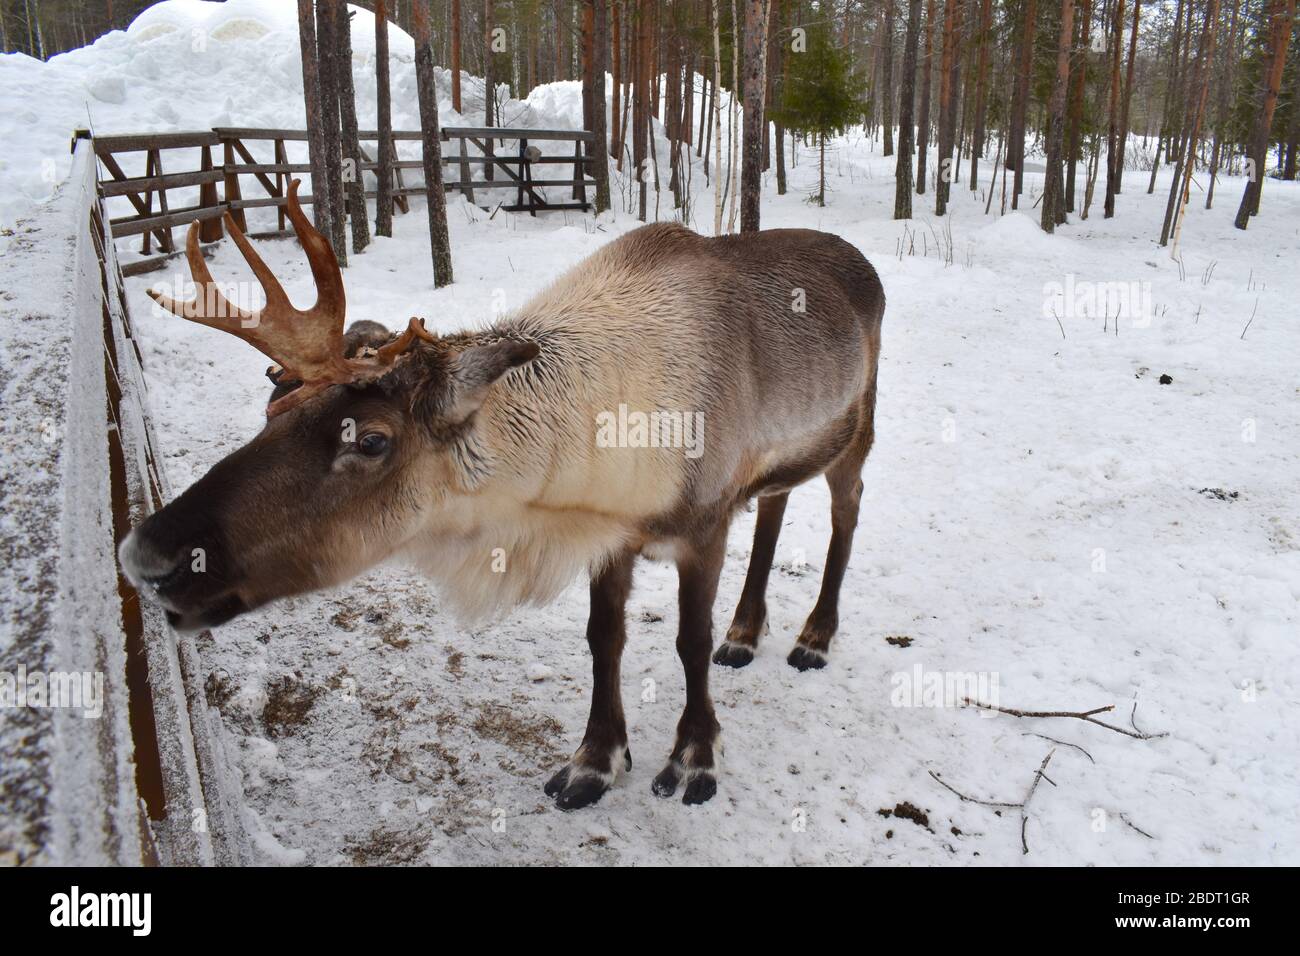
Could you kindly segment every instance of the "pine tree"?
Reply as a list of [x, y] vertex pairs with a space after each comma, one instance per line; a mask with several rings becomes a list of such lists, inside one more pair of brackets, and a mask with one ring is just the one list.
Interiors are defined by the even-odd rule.
[[791, 72], [779, 109], [775, 112], [783, 126], [817, 137], [819, 151], [819, 183], [816, 198], [819, 206], [825, 206], [825, 155], [826, 137], [838, 134], [859, 120], [863, 111], [865, 88], [862, 80], [853, 74], [846, 51], [836, 47], [825, 24], [817, 23], [808, 26], [807, 51], [791, 58]]

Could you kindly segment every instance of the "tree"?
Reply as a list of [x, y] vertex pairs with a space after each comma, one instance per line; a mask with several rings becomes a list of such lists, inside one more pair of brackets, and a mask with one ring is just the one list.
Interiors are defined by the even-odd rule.
[[[493, 37], [494, 5], [493, 0], [484, 0], [483, 9], [483, 63], [484, 85], [484, 125], [490, 127], [496, 125], [495, 88], [495, 79], [493, 67]], [[490, 163], [486, 168], [490, 175], [491, 169]], [[487, 179], [493, 178], [488, 174]]]
[[969, 187], [973, 193], [978, 187], [978, 162], [982, 155], [984, 149], [989, 49], [992, 44], [991, 30], [992, 22], [992, 0], [982, 0], [979, 24], [979, 48], [975, 96], [975, 123], [970, 157], [971, 161]]
[[1237, 229], [1246, 230], [1250, 217], [1258, 213], [1263, 180], [1267, 166], [1267, 155], [1273, 115], [1276, 107], [1295, 10], [1295, 0], [1272, 0], [1270, 8], [1270, 32], [1269, 49], [1261, 107], [1249, 144], [1250, 174], [1234, 224]]
[[435, 288], [445, 286], [453, 282], [453, 276], [442, 169], [437, 95], [434, 79], [434, 67], [430, 25], [429, 0], [413, 0], [411, 13], [414, 41], [418, 107], [421, 122], [423, 167], [425, 180]]
[[883, 149], [882, 155], [888, 156], [893, 154], [893, 112], [892, 107], [893, 85], [893, 40], [895, 11], [894, 0], [886, 0], [882, 10], [882, 24], [883, 36], [881, 53], [882, 61], [881, 97], [882, 101]]
[[741, 173], [741, 232], [754, 232], [759, 230], [762, 162], [762, 145], [764, 124], [764, 97], [766, 86], [766, 50], [770, 0], [746, 0], [744, 40], [745, 44], [743, 154]]
[[379, 138], [377, 159], [376, 236], [392, 237], [394, 153], [392, 133], [388, 27], [386, 0], [376, 0], [375, 9], [376, 47], [377, 133]]
[[1108, 118], [1106, 194], [1104, 204], [1104, 218], [1113, 218], [1115, 210], [1115, 197], [1118, 193], [1119, 167], [1122, 160], [1120, 153], [1119, 128], [1120, 71], [1122, 59], [1122, 38], [1124, 18], [1124, 0], [1114, 0], [1113, 8], [1114, 12], [1111, 42], [1112, 63]]
[[[339, 33], [336, 12], [342, 5], [342, 0], [318, 0], [316, 9], [317, 57], [319, 66], [321, 111], [324, 134], [324, 149], [326, 177], [319, 189], [313, 187], [313, 198], [315, 202], [325, 201], [328, 205], [330, 230], [327, 234], [340, 265], [347, 266], [346, 229], [346, 214], [342, 178], [342, 140], [340, 128], [340, 72], [345, 66], [339, 62]], [[350, 59], [345, 68], [350, 69]]]
[[1141, 0], [1133, 0], [1133, 15], [1119, 131], [1119, 151], [1116, 180], [1116, 194], [1121, 192], [1127, 141], [1129, 130], [1130, 107], [1134, 86], [1141, 5]]
[[323, 235], [328, 236], [332, 234], [328, 197], [325, 130], [316, 31], [316, 16], [313, 0], [298, 0], [299, 31], [312, 187], [312, 211], [314, 227]]
[[958, 28], [962, 0], [946, 0], [941, 64], [940, 111], [938, 137], [938, 162], [936, 186], [936, 215], [941, 216], [945, 214], [954, 171], [953, 152], [956, 127], [957, 97], [957, 80], [959, 75], [958, 40]]
[[340, 68], [338, 72], [339, 99], [342, 128], [342, 145], [347, 161], [346, 175], [343, 180], [347, 196], [347, 207], [351, 222], [352, 252], [361, 252], [369, 245], [370, 237], [365, 191], [352, 70], [351, 17], [344, 2], [340, 2], [335, 6], [336, 28]]
[[462, 58], [462, 25], [461, 0], [450, 0], [451, 86], [452, 108], [458, 113], [462, 113], [461, 82]]
[[1037, 20], [1037, 0], [1027, 0], [1012, 109], [1006, 169], [1013, 169], [1015, 173], [1012, 198], [1012, 209], [1018, 208], [1018, 200], [1023, 188], [1026, 124]]
[[585, 0], [591, 13], [592, 27], [592, 40], [591, 63], [588, 80], [590, 87], [589, 98], [592, 104], [590, 129], [595, 135], [596, 143], [592, 154], [588, 158], [595, 183], [595, 211], [599, 213], [608, 210], [611, 204], [609, 179], [605, 103], [605, 88], [607, 40], [607, 17], [606, 0]]
[[918, 121], [918, 136], [916, 190], [919, 196], [925, 193], [931, 112], [931, 97], [933, 62], [933, 34], [937, 11], [936, 0], [926, 0], [924, 59], [922, 66], [922, 83], [921, 98]]
[[649, 124], [651, 120], [649, 94], [649, 84], [652, 71], [650, 62], [652, 5], [650, 0], [637, 0], [635, 14], [635, 42], [637, 49], [637, 68], [633, 90], [632, 126], [633, 130], [633, 173], [638, 184], [638, 219], [644, 223], [647, 219], [647, 186], [645, 181]]
[[713, 86], [714, 91], [712, 107], [714, 118], [713, 124], [715, 157], [714, 168], [714, 235], [722, 235], [722, 213], [723, 185], [721, 171], [721, 108], [719, 92], [721, 80], [720, 26], [719, 21], [718, 0], [711, 0], [711, 28], [713, 44], [714, 81]]
[[1190, 190], [1190, 183], [1195, 157], [1195, 145], [1199, 138], [1207, 98], [1210, 75], [1215, 49], [1216, 35], [1215, 31], [1219, 8], [1219, 0], [1209, 0], [1209, 8], [1205, 14], [1196, 64], [1196, 76], [1193, 86], [1193, 100], [1189, 107], [1192, 114], [1184, 119], [1185, 135], [1169, 198], [1160, 244], [1165, 246], [1172, 231], [1174, 237], [1175, 249]]
[[905, 39], [900, 90], [898, 155], [896, 166], [895, 219], [909, 219], [912, 215], [912, 163], [914, 144], [914, 109], [916, 69], [921, 11], [921, 0], [908, 0], [908, 18]]
[[1045, 182], [1042, 199], [1041, 226], [1045, 233], [1053, 233], [1056, 225], [1065, 221], [1063, 160], [1066, 92], [1069, 84], [1070, 57], [1073, 28], [1074, 0], [1062, 0], [1060, 31], [1057, 54], [1057, 70], [1049, 105], [1049, 124]]
[[791, 73], [778, 114], [784, 126], [816, 136], [819, 150], [819, 184], [815, 198], [819, 206], [825, 206], [825, 149], [827, 137], [838, 134], [860, 119], [864, 106], [864, 84], [851, 72], [846, 51], [835, 46], [825, 23], [813, 23], [808, 28], [806, 52], [791, 58], [792, 66]]
[[[1078, 33], [1079, 39], [1078, 52], [1072, 67], [1072, 86], [1070, 97], [1066, 151], [1067, 169], [1065, 183], [1065, 207], [1068, 213], [1075, 211], [1076, 167], [1081, 152], [1084, 114], [1084, 97], [1087, 80], [1088, 55], [1090, 44], [1091, 0], [1081, 0]], [[1085, 163], [1085, 177], [1088, 170]]]

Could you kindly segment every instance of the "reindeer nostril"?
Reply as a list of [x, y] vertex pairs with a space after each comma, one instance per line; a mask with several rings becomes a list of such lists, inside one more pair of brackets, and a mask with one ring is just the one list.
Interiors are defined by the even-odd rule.
[[187, 566], [182, 562], [166, 574], [152, 576], [148, 575], [144, 576], [145, 582], [156, 592], [161, 593], [179, 584], [183, 579]]

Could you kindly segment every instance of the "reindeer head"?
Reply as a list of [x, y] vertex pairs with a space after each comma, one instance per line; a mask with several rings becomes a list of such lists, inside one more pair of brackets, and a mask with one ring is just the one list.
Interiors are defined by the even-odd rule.
[[226, 457], [176, 500], [151, 516], [121, 542], [120, 564], [141, 595], [161, 603], [174, 627], [192, 629], [214, 626], [275, 599], [341, 583], [392, 555], [424, 527], [426, 518], [456, 490], [458, 472], [453, 459], [476, 428], [476, 414], [499, 376], [537, 355], [536, 343], [506, 339], [477, 344], [464, 338], [443, 339], [428, 332], [417, 318], [396, 338], [375, 323], [358, 323], [344, 335], [345, 296], [341, 272], [327, 240], [311, 226], [297, 201], [297, 180], [290, 187], [287, 212], [307, 256], [318, 290], [318, 302], [307, 311], [295, 308], [275, 278], [227, 213], [225, 225], [264, 289], [266, 306], [253, 313], [234, 307], [217, 289], [199, 249], [197, 221], [190, 228], [185, 252], [199, 293], [193, 302], [178, 302], [151, 289], [148, 294], [174, 314], [242, 338], [278, 364], [267, 372], [275, 383], [264, 429], [247, 445]]

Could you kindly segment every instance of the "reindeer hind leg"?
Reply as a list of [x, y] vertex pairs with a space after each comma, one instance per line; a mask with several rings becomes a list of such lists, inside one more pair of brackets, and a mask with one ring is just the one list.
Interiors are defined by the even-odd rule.
[[863, 420], [851, 443], [825, 472], [831, 494], [832, 534], [827, 556], [821, 589], [816, 604], [787, 659], [790, 665], [801, 671], [823, 668], [827, 662], [830, 643], [838, 628], [838, 605], [840, 592], [858, 519], [863, 486], [861, 471], [874, 439], [873, 419], [874, 389], [866, 399]]
[[750, 663], [767, 619], [765, 593], [789, 493], [782, 493], [759, 498], [754, 538], [748, 570], [740, 599], [723, 643], [719, 645], [712, 658], [715, 664], [739, 668]]

